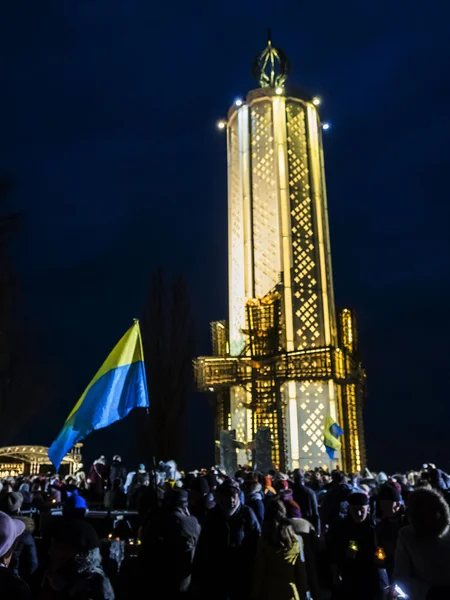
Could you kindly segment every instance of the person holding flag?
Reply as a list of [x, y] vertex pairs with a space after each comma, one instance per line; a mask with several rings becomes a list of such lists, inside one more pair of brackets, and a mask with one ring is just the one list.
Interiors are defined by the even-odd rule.
[[48, 455], [57, 472], [63, 459], [76, 443], [82, 440], [93, 431], [104, 428], [115, 422], [124, 418], [135, 408], [148, 408], [149, 404], [141, 334], [138, 320], [135, 320], [133, 325], [125, 334], [111, 352], [67, 418], [58, 436], [49, 449]]

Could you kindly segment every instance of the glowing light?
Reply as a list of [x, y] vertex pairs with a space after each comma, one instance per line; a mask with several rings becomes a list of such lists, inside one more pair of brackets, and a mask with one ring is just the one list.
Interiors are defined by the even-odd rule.
[[326, 122], [322, 124], [323, 131], [324, 130], [328, 130], [330, 128], [330, 124]]
[[312, 101], [313, 105], [318, 106], [321, 104], [321, 99], [318, 97], [314, 97]]
[[277, 87], [275, 91], [275, 92], [277, 95], [281, 95], [283, 92], [283, 88], [279, 87]]
[[235, 105], [239, 107], [242, 106], [243, 102], [242, 99], [236, 99], [235, 101]]
[[226, 121], [222, 120], [220, 120], [219, 122], [218, 120], [217, 127], [220, 131], [221, 130], [225, 129], [226, 125]]
[[356, 541], [351, 540], [349, 543], [349, 549], [354, 552], [358, 552], [359, 549], [357, 544]]
[[382, 547], [378, 547], [376, 551], [376, 556], [378, 560], [383, 561], [386, 559], [386, 555], [384, 550]]
[[108, 537], [108, 539], [112, 539], [113, 535], [112, 537], [112, 534], [109, 534]]
[[395, 591], [399, 599], [400, 598], [404, 598], [406, 599], [407, 597], [403, 590], [397, 585], [394, 586], [394, 591]]
[[209, 387], [209, 391], [212, 392], [214, 392], [214, 388], [213, 387]]

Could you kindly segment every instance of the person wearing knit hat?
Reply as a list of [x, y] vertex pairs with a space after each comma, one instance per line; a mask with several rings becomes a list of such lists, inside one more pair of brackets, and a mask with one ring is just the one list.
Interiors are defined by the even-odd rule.
[[0, 512], [0, 595], [6, 599], [17, 600], [31, 600], [32, 596], [28, 586], [18, 577], [14, 573], [14, 571], [8, 568], [12, 559], [14, 547], [17, 540], [24, 531], [25, 527], [24, 523], [16, 519], [13, 519], [5, 513]]
[[49, 554], [50, 562], [44, 577], [43, 588], [43, 598], [51, 598], [55, 600], [65, 600], [69, 598], [98, 598], [102, 600], [114, 600], [114, 593], [110, 582], [102, 570], [99, 538], [93, 527], [86, 520], [62, 517], [53, 519], [49, 531], [51, 542]]

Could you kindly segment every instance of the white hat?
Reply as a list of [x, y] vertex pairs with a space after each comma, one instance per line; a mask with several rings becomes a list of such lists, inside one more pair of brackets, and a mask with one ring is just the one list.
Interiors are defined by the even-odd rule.
[[0, 512], [0, 557], [3, 557], [12, 547], [15, 541], [25, 530], [25, 524], [17, 519], [13, 519], [3, 512]]

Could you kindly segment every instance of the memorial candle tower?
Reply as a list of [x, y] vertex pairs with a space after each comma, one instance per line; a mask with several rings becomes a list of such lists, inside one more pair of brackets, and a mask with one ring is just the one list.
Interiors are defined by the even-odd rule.
[[323, 442], [324, 417], [329, 413], [344, 430], [341, 452], [335, 456], [339, 467], [357, 472], [366, 464], [362, 415], [362, 393], [364, 374], [358, 356], [357, 337], [354, 313], [346, 308], [335, 315], [322, 140], [323, 125], [318, 112], [319, 101], [303, 91], [286, 85], [290, 64], [281, 49], [274, 48], [269, 38], [268, 46], [255, 61], [254, 70], [261, 86], [230, 107], [227, 120], [218, 125], [227, 131], [228, 174], [229, 321], [212, 322], [213, 357], [199, 357], [194, 364], [198, 389], [213, 392], [216, 398], [216, 433], [225, 430], [235, 431], [238, 460], [241, 464], [250, 462], [256, 434], [262, 428], [269, 428], [272, 436], [272, 461], [281, 469], [331, 467]]

